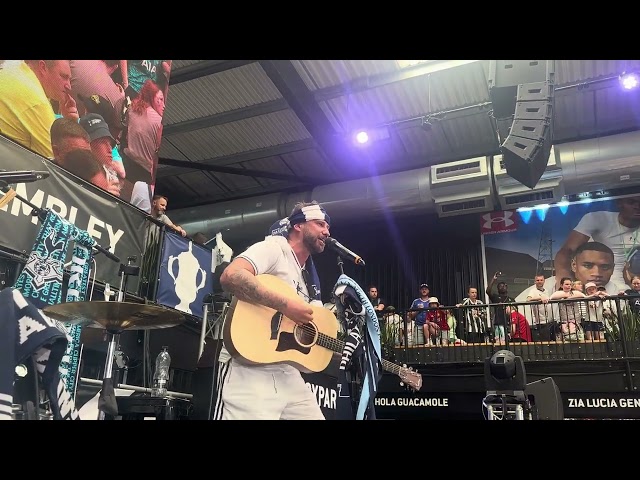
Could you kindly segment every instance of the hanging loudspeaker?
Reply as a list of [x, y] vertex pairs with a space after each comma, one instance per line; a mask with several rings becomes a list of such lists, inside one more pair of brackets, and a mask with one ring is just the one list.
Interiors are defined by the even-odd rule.
[[547, 166], [552, 144], [552, 128], [554, 87], [552, 82], [548, 81], [531, 83], [518, 85], [514, 118], [509, 134], [501, 146], [501, 150], [505, 167], [509, 176], [530, 188], [534, 188], [542, 176]]

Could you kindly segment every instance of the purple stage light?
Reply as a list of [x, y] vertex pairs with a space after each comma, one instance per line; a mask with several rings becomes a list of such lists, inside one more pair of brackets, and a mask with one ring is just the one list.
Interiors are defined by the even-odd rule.
[[638, 74], [634, 72], [628, 73], [623, 73], [619, 78], [621, 86], [626, 90], [631, 90], [637, 87], [639, 83], [639, 79]]
[[369, 136], [367, 132], [365, 131], [360, 131], [355, 135], [355, 139], [358, 144], [364, 144], [368, 142], [369, 140]]

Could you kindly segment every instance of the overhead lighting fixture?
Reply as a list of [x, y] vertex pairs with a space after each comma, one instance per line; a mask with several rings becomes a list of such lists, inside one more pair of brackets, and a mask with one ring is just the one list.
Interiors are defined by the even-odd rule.
[[359, 144], [364, 144], [368, 142], [369, 140], [369, 136], [367, 132], [365, 131], [360, 131], [355, 134], [355, 141]]
[[358, 129], [349, 134], [352, 143], [358, 147], [366, 147], [375, 142], [387, 139], [390, 137], [388, 126], [382, 126], [380, 127], [375, 127], [364, 129]]
[[640, 83], [640, 75], [636, 72], [624, 72], [619, 76], [619, 80], [621, 87], [625, 90], [632, 90], [638, 87]]

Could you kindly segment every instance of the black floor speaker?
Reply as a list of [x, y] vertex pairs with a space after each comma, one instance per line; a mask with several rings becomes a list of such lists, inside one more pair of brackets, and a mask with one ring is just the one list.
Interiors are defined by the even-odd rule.
[[190, 417], [195, 420], [211, 420], [215, 404], [216, 394], [216, 380], [218, 372], [218, 358], [220, 350], [222, 346], [222, 340], [217, 340], [207, 339], [203, 352], [197, 364], [192, 385], [192, 399], [193, 409]]
[[563, 402], [560, 392], [555, 382], [551, 376], [538, 381], [530, 383], [526, 385], [525, 393], [531, 401], [535, 413], [534, 418], [538, 420], [560, 420], [564, 419]]

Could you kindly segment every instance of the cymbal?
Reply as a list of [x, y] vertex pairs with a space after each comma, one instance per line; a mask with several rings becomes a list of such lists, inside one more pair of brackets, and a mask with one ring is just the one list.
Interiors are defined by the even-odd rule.
[[103, 328], [110, 331], [157, 329], [171, 327], [181, 324], [185, 319], [184, 315], [178, 311], [160, 306], [140, 303], [109, 301], [86, 301], [82, 302], [68, 302], [48, 306], [43, 309], [44, 313], [54, 319], [64, 323], [82, 324], [92, 328]]

